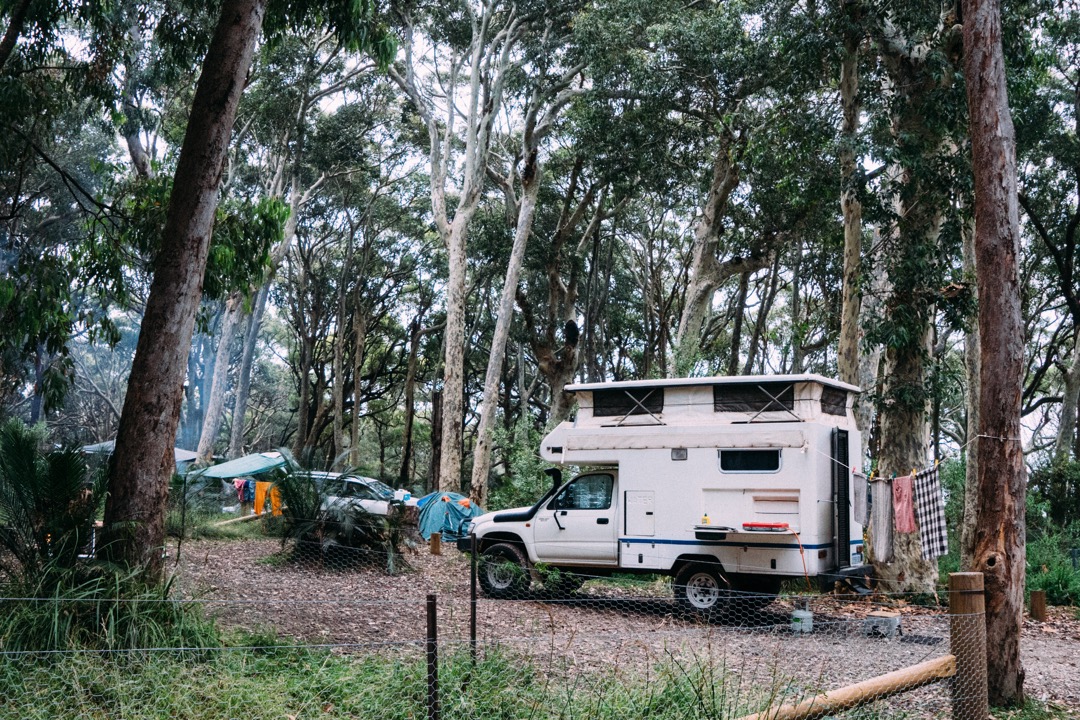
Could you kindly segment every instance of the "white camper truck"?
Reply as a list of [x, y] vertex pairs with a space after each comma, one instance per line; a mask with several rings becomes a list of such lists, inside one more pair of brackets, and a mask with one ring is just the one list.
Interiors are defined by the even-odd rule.
[[[851, 409], [857, 387], [817, 375], [714, 377], [567, 385], [579, 402], [575, 419], [559, 425], [542, 440], [541, 457], [559, 466], [577, 466], [578, 474], [563, 485], [561, 470], [550, 470], [555, 486], [532, 507], [489, 513], [475, 518], [471, 527], [484, 562], [479, 580], [486, 595], [507, 598], [528, 588], [536, 564], [558, 569], [563, 589], [577, 587], [585, 576], [619, 573], [664, 573], [673, 576], [676, 598], [686, 610], [708, 616], [724, 611], [734, 591], [762, 593], [767, 602], [785, 578], [816, 579], [819, 583], [858, 575], [863, 562], [862, 527], [855, 522], [852, 506], [852, 465], [859, 467], [860, 438]], [[468, 551], [472, 540], [464, 537], [458, 548]]]

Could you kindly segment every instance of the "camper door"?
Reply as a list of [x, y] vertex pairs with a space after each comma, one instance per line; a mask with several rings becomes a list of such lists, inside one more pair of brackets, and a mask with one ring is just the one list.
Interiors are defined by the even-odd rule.
[[534, 548], [539, 561], [554, 563], [567, 562], [572, 563], [617, 564], [615, 489], [615, 476], [608, 472], [597, 472], [579, 476], [565, 486], [535, 517], [534, 530]]

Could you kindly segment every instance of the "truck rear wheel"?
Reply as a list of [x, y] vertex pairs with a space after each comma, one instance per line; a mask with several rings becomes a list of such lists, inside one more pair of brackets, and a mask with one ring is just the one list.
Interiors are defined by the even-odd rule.
[[675, 575], [674, 590], [677, 603], [684, 612], [711, 621], [719, 618], [727, 610], [730, 599], [730, 585], [720, 574], [719, 567], [702, 564], [688, 564]]
[[497, 543], [485, 549], [482, 554], [478, 575], [479, 584], [486, 595], [498, 599], [522, 597], [528, 589], [530, 582], [527, 559], [517, 546], [507, 543]]

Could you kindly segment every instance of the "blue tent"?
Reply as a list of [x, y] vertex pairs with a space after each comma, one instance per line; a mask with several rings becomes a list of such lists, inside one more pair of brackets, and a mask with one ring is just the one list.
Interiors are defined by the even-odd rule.
[[420, 534], [427, 541], [433, 532], [440, 532], [444, 541], [453, 542], [463, 536], [463, 529], [468, 520], [483, 513], [483, 509], [472, 503], [465, 496], [451, 492], [433, 493], [420, 499], [418, 503], [421, 507], [418, 524]]

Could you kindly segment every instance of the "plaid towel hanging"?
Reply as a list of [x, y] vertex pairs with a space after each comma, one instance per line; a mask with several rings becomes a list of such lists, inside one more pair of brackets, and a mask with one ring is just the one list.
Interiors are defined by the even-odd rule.
[[917, 472], [914, 478], [915, 510], [917, 522], [920, 530], [921, 554], [923, 559], [930, 560], [946, 554], [948, 550], [947, 531], [943, 494], [941, 489], [938, 466], [936, 464], [930, 468]]

